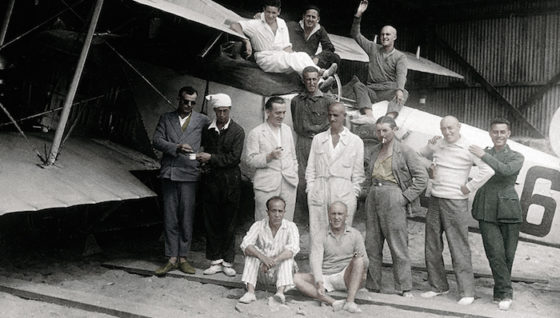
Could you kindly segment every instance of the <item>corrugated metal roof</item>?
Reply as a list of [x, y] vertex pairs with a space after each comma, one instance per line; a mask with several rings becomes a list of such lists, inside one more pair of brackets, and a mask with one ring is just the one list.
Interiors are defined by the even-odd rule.
[[[68, 140], [62, 149], [55, 166], [46, 168], [39, 167], [40, 161], [22, 137], [15, 133], [0, 133], [0, 215], [11, 212], [40, 210], [50, 208], [68, 207], [73, 205], [92, 204], [108, 201], [116, 201], [156, 196], [156, 194], [128, 171], [135, 170], [153, 170], [159, 167], [156, 161], [142, 154], [110, 142], [81, 138], [72, 138]], [[28, 136], [32, 144], [41, 149], [43, 144], [51, 144], [44, 135]]]

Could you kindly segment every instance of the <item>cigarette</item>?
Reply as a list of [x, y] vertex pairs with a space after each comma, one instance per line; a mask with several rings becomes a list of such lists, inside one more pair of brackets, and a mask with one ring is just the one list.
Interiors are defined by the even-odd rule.
[[386, 137], [385, 139], [383, 136], [382, 141], [383, 144], [386, 143], [387, 139], [386, 141]]

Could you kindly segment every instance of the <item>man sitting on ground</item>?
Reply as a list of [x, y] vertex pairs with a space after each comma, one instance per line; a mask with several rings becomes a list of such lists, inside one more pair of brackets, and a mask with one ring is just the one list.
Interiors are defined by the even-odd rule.
[[245, 263], [242, 280], [246, 285], [247, 291], [238, 301], [247, 304], [256, 300], [255, 291], [257, 280], [263, 282], [276, 281], [277, 292], [274, 296], [277, 301], [285, 303], [285, 289], [294, 287], [293, 274], [296, 265], [294, 257], [299, 251], [299, 233], [295, 223], [284, 219], [286, 203], [280, 196], [273, 196], [266, 203], [268, 217], [254, 223], [242, 241], [241, 247], [245, 255]]
[[[346, 218], [348, 213], [346, 205], [339, 201], [331, 203], [328, 211], [329, 225], [328, 232], [320, 238], [313, 241], [310, 257], [310, 262], [312, 273], [295, 273], [294, 282], [297, 288], [304, 294], [331, 305], [334, 311], [345, 310], [353, 313], [361, 311], [354, 301], [358, 289], [363, 286], [366, 278], [366, 271], [369, 262], [366, 254], [363, 237], [358, 230], [346, 225]], [[329, 292], [335, 290], [347, 290], [348, 294], [346, 300], [337, 300], [326, 294], [325, 290]]]

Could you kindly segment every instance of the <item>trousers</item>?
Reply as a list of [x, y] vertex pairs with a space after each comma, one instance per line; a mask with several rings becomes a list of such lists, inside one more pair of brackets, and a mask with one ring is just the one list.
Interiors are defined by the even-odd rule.
[[406, 214], [406, 205], [407, 201], [402, 194], [402, 191], [397, 184], [391, 185], [384, 184], [380, 186], [372, 186], [366, 199], [366, 238], [365, 242], [367, 254], [369, 258], [368, 279], [366, 282], [366, 287], [374, 290], [381, 290], [383, 254], [383, 247], [386, 240], [390, 249], [393, 265], [393, 273], [395, 290], [400, 291], [408, 291], [412, 289], [412, 285], [411, 262], [408, 251], [408, 234]]
[[470, 215], [468, 212], [468, 199], [445, 199], [431, 196], [428, 211], [426, 217], [425, 240], [425, 257], [428, 274], [428, 281], [434, 290], [440, 292], [449, 290], [449, 288], [442, 254], [443, 250], [443, 242], [442, 235], [444, 231], [446, 235], [452, 259], [452, 263], [458, 287], [459, 293], [462, 297], [474, 297], [475, 293], [474, 284], [474, 277], [472, 268], [471, 255], [468, 239], [468, 222]]
[[513, 290], [511, 280], [511, 273], [518, 241], [520, 228], [520, 223], [495, 223], [479, 221], [479, 227], [481, 234], [485, 251], [492, 273], [494, 281], [493, 295], [494, 299], [501, 300], [508, 298], [512, 300], [513, 294]]

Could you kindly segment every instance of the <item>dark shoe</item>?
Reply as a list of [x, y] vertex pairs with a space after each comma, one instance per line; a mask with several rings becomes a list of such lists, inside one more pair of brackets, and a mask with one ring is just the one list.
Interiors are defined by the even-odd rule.
[[180, 271], [181, 271], [187, 274], [195, 274], [196, 272], [195, 268], [186, 261], [180, 263], [179, 266]]
[[167, 262], [165, 265], [155, 270], [155, 272], [154, 272], [156, 276], [164, 276], [170, 271], [174, 270], [178, 268], [178, 265], [175, 263]]

